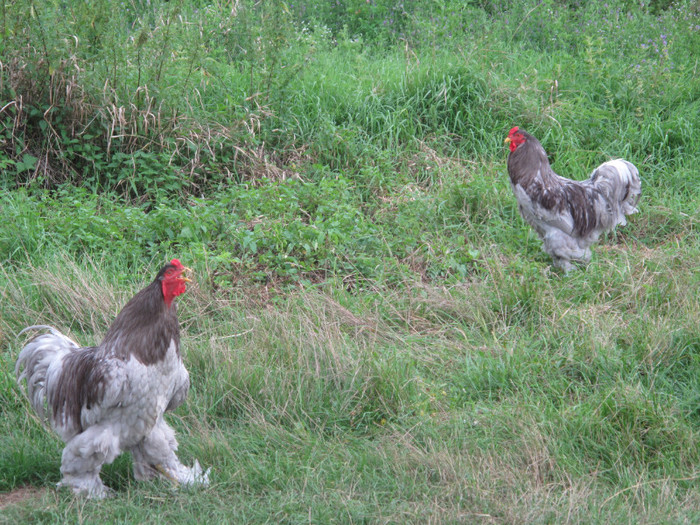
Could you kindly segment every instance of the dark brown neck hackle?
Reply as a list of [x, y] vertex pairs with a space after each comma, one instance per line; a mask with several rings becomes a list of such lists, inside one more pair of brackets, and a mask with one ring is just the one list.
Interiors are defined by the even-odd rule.
[[179, 326], [176, 306], [166, 304], [162, 286], [163, 278], [170, 265], [166, 265], [159, 273], [154, 281], [135, 295], [124, 307], [110, 327], [100, 347], [120, 358], [127, 359], [132, 355], [145, 364], [152, 364], [163, 359], [171, 342], [175, 342], [175, 348], [179, 356]]

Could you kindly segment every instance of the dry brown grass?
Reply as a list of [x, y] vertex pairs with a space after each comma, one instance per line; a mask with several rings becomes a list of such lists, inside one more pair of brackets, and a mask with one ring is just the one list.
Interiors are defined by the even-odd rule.
[[128, 292], [119, 290], [109, 279], [103, 270], [102, 261], [88, 259], [84, 266], [69, 258], [62, 258], [50, 266], [28, 267], [21, 275], [15, 274], [11, 279], [6, 272], [7, 286], [0, 291], [5, 311], [2, 321], [8, 331], [10, 327], [34, 324], [52, 324], [69, 335], [73, 330], [98, 334], [104, 333], [128, 297]]

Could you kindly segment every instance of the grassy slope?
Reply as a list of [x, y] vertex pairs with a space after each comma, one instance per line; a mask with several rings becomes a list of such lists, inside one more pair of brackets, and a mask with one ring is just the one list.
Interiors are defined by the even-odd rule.
[[[0, 491], [7, 493], [26, 485], [48, 488], [37, 497], [3, 509], [0, 522], [163, 522], [460, 522], [696, 522], [700, 517], [698, 485], [700, 365], [699, 211], [697, 89], [691, 57], [671, 71], [642, 71], [643, 88], [629, 74], [641, 55], [619, 56], [601, 40], [591, 39], [580, 51], [538, 51], [535, 20], [528, 19], [529, 41], [485, 39], [453, 50], [374, 52], [347, 39], [336, 48], [318, 49], [308, 67], [290, 81], [288, 124], [309, 155], [292, 156], [283, 168], [305, 180], [255, 182], [246, 188], [228, 187], [183, 206], [163, 199], [150, 208], [63, 188], [60, 193], [3, 192], [1, 218], [18, 226], [1, 232], [0, 315]], [[86, 344], [98, 341], [121, 304], [148, 280], [153, 268], [174, 252], [196, 268], [198, 282], [180, 302], [184, 347], [193, 385], [188, 402], [169, 419], [177, 427], [182, 459], [213, 467], [210, 489], [177, 492], [165, 483], [135, 484], [126, 455], [104, 469], [104, 479], [118, 494], [108, 502], [87, 502], [50, 489], [59, 478], [61, 442], [32, 417], [11, 373], [19, 346], [13, 335], [29, 323], [52, 322]], [[520, 123], [537, 133], [556, 159], [555, 169], [579, 178], [607, 156], [623, 155], [639, 165], [645, 182], [641, 213], [598, 245], [589, 269], [564, 277], [552, 270], [535, 237], [518, 217], [505, 174], [502, 138], [510, 125]], [[639, 23], [626, 25], [627, 45], [646, 41], [631, 33]], [[680, 43], [688, 23], [678, 18], [675, 36]]]

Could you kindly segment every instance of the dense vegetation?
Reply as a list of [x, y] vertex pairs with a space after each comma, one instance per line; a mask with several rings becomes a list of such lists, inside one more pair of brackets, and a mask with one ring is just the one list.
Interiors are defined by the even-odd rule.
[[[694, 1], [489, 1], [342, 0], [335, 2], [132, 0], [126, 2], [19, 0], [2, 3], [0, 61], [0, 501], [4, 519], [14, 522], [215, 522], [329, 523], [530, 522], [695, 522], [700, 520], [700, 271], [700, 10]], [[38, 322], [54, 324], [85, 344], [98, 342], [121, 305], [173, 255], [196, 269], [197, 283], [179, 303], [186, 357], [193, 384], [188, 402], [170, 418], [179, 431], [182, 459], [213, 467], [210, 489], [172, 492], [167, 483], [135, 484], [127, 455], [104, 469], [104, 479], [118, 494], [106, 503], [86, 502], [47, 488], [59, 480], [61, 442], [32, 416], [13, 376], [21, 328]], [[516, 124], [540, 138], [559, 173], [581, 180], [601, 161], [621, 156], [637, 164], [643, 179], [641, 212], [595, 247], [592, 265], [567, 277], [553, 270], [536, 237], [519, 217], [505, 169], [504, 136]]]

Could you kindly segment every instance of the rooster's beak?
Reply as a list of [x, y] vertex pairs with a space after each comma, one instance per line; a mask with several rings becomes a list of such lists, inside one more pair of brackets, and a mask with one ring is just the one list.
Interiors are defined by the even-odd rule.
[[186, 282], [192, 282], [192, 279], [189, 278], [184, 275], [182, 275], [186, 272], [194, 273], [193, 272], [193, 270], [187, 267], [183, 267], [183, 270], [180, 276], [180, 279]]
[[507, 144], [511, 142], [511, 138], [510, 137], [506, 137], [504, 141], [504, 144]]

